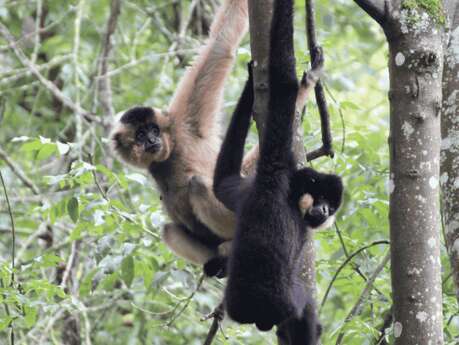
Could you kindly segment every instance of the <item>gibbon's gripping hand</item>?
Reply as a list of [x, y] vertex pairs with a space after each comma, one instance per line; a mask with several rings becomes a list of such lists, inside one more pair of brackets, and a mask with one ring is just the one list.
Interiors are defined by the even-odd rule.
[[223, 256], [219, 255], [211, 259], [206, 263], [204, 265], [203, 269], [206, 276], [210, 277], [225, 278], [227, 275], [227, 264], [228, 258]]
[[304, 73], [301, 81], [301, 85], [303, 85], [308, 89], [314, 86], [320, 78], [323, 70], [324, 62], [324, 57], [323, 52], [321, 47], [316, 47], [313, 54], [314, 58], [311, 64], [311, 69]]

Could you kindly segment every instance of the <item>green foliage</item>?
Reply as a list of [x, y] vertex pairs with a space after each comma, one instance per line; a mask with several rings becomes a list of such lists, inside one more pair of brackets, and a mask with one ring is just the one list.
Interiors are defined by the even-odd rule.
[[[206, 278], [196, 292], [202, 270], [174, 256], [160, 240], [161, 226], [168, 220], [158, 193], [146, 174], [120, 164], [110, 154], [107, 129], [99, 123], [82, 121], [82, 137], [77, 137], [77, 116], [58, 99], [20, 64], [4, 39], [0, 38], [0, 146], [19, 169], [40, 191], [39, 196], [0, 158], [0, 168], [5, 177], [13, 209], [17, 239], [15, 282], [11, 280], [11, 226], [3, 195], [0, 200], [0, 343], [9, 338], [10, 326], [14, 327], [17, 344], [61, 344], [68, 329], [69, 314], [79, 320], [79, 336], [84, 344], [88, 334], [93, 344], [151, 344], [186, 345], [202, 344], [212, 321], [199, 321], [217, 306], [223, 292], [223, 282]], [[338, 216], [336, 228], [315, 235], [319, 305], [331, 283], [330, 292], [319, 313], [324, 327], [323, 345], [334, 344], [342, 331], [345, 345], [372, 344], [391, 305], [390, 273], [387, 267], [380, 273], [368, 298], [350, 323], [342, 323], [366, 285], [365, 279], [371, 275], [388, 250], [387, 245], [373, 246], [357, 255], [343, 268], [332, 283], [333, 276], [350, 255], [373, 241], [388, 239], [388, 154], [387, 49], [381, 29], [350, 1], [317, 0], [318, 41], [324, 46], [326, 70], [324, 80], [332, 121], [335, 159], [321, 158], [311, 164], [318, 169], [337, 173], [343, 177], [346, 188], [343, 207]], [[112, 37], [113, 51], [109, 61], [114, 108], [118, 114], [137, 103], [164, 108], [203, 38], [192, 24], [175, 52], [178, 14], [187, 18], [190, 1], [124, 1], [116, 30]], [[50, 0], [45, 2], [4, 2], [0, 7], [0, 19], [18, 39], [30, 27], [33, 32], [37, 3], [43, 3], [45, 33], [41, 36], [36, 62], [43, 76], [51, 81], [69, 98], [100, 119], [106, 118], [96, 90], [99, 58], [111, 1], [87, 1], [83, 3], [79, 47], [74, 56], [76, 7], [78, 1], [65, 2]], [[250, 326], [241, 326], [226, 321], [213, 344], [275, 344], [273, 333], [260, 333]], [[444, 285], [444, 313], [446, 344], [454, 344], [459, 334], [459, 319], [446, 253], [443, 249]], [[237, 65], [226, 84], [224, 109], [226, 123], [246, 78], [246, 64], [250, 59], [248, 42], [246, 38], [238, 52]], [[296, 1], [296, 48], [299, 73], [308, 67], [309, 59], [304, 31], [304, 1]], [[315, 104], [311, 99], [304, 117], [305, 146], [309, 151], [320, 146], [320, 123]], [[35, 41], [33, 36], [17, 44], [30, 59], [34, 55]], [[406, 6], [419, 6], [431, 12], [439, 2], [431, 0], [409, 1]], [[249, 138], [249, 146], [257, 140], [255, 128]], [[207, 0], [202, 13], [213, 13]]]
[[[446, 19], [443, 7], [442, 1], [438, 0], [403, 0], [402, 5], [402, 9], [413, 10], [417, 11], [422, 10], [426, 11], [437, 23], [444, 24]], [[413, 16], [412, 20], [417, 20]]]

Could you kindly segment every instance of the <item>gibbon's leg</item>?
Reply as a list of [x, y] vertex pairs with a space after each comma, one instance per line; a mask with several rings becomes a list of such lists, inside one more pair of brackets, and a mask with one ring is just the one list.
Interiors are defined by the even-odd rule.
[[190, 181], [189, 192], [190, 202], [193, 210], [197, 217], [217, 235], [224, 239], [233, 239], [236, 225], [235, 220], [235, 214], [223, 205], [215, 196], [212, 191], [212, 180], [201, 176], [193, 176]]
[[218, 122], [216, 116], [222, 101], [224, 83], [234, 62], [236, 49], [247, 29], [248, 18], [247, 9], [247, 0], [226, 0], [217, 13], [212, 25], [208, 41], [193, 64], [187, 71], [179, 85], [169, 108], [169, 113], [177, 118], [177, 124], [184, 123], [193, 135], [199, 138], [205, 138], [210, 135], [218, 135]]
[[162, 239], [175, 254], [195, 264], [203, 265], [209, 261], [209, 260], [217, 255], [216, 251], [201, 243], [184, 230], [183, 226], [173, 223], [169, 223], [164, 226], [162, 235]]
[[241, 195], [240, 189], [243, 181], [248, 181], [242, 178], [240, 174], [243, 156], [244, 144], [250, 125], [250, 121], [253, 105], [253, 86], [252, 67], [250, 63], [248, 67], [249, 73], [249, 77], [246, 83], [233, 115], [224, 140], [220, 150], [216, 165], [214, 176], [213, 189], [216, 197], [228, 208], [234, 212], [239, 203]]

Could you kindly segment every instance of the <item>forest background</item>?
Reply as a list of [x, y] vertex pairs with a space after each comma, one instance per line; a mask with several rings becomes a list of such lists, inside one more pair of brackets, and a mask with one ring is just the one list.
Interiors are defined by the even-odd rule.
[[[119, 1], [0, 0], [0, 167], [11, 206], [10, 213], [2, 187], [0, 201], [0, 320], [0, 344], [7, 343], [14, 328], [15, 344], [202, 344], [213, 320], [200, 321], [215, 308], [222, 295], [223, 281], [203, 279], [201, 270], [174, 256], [160, 240], [161, 226], [167, 218], [151, 180], [143, 173], [121, 165], [111, 154], [107, 137], [114, 115], [138, 104], [165, 107], [186, 67], [203, 41], [218, 4], [216, 0], [186, 1], [122, 1], [119, 9], [113, 6]], [[317, 39], [325, 50], [326, 70], [323, 80], [331, 118], [335, 157], [322, 157], [312, 163], [313, 168], [342, 175], [346, 189], [343, 206], [332, 229], [315, 234], [317, 290], [317, 300], [324, 329], [323, 345], [334, 344], [343, 333], [345, 345], [384, 344], [379, 332], [386, 332], [388, 341], [394, 336], [389, 319], [391, 304], [390, 264], [380, 265], [389, 250], [388, 200], [389, 190], [389, 122], [387, 46], [383, 32], [375, 22], [350, 0], [316, 0]], [[458, 308], [449, 260], [442, 235], [441, 253], [445, 344], [457, 344], [459, 333]], [[257, 332], [255, 328], [226, 321], [214, 340], [214, 344], [276, 344], [274, 334]], [[248, 35], [238, 50], [237, 63], [226, 85], [223, 121], [227, 122], [246, 78], [246, 63], [251, 59]], [[295, 37], [298, 74], [309, 67], [309, 55], [306, 39], [304, 1], [296, 1]], [[308, 151], [320, 146], [320, 123], [315, 101], [310, 100], [303, 118], [304, 144]], [[248, 148], [258, 141], [255, 127], [249, 139]], [[10, 214], [14, 217], [15, 235], [13, 239]], [[368, 280], [379, 266], [374, 282]], [[12, 278], [11, 264], [16, 268]]]

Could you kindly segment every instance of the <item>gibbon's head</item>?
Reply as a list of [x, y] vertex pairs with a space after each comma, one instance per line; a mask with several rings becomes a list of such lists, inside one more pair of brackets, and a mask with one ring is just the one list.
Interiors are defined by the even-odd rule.
[[326, 174], [320, 173], [310, 168], [305, 168], [301, 170], [301, 190], [302, 194], [299, 200], [299, 206], [305, 221], [310, 228], [318, 230], [327, 228], [331, 226], [335, 219], [335, 214], [341, 205], [343, 190], [343, 185], [340, 177], [333, 174]]
[[171, 126], [170, 118], [159, 110], [147, 107], [136, 107], [127, 111], [120, 119], [114, 130], [112, 131], [111, 138], [113, 149], [120, 158], [127, 163], [140, 168], [147, 168], [154, 162], [162, 162], [169, 158], [172, 148], [172, 143], [170, 130]]

